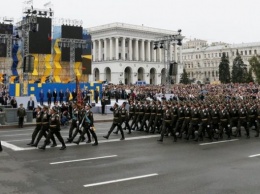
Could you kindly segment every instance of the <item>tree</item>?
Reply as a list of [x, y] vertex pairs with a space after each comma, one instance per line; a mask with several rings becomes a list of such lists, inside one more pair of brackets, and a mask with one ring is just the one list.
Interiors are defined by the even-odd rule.
[[248, 73], [246, 75], [246, 81], [245, 79], [246, 83], [254, 82], [252, 69], [250, 66]]
[[256, 82], [259, 83], [260, 83], [260, 56], [253, 56], [249, 61], [249, 63], [252, 69], [252, 71], [256, 77]]
[[219, 79], [221, 83], [230, 83], [230, 74], [229, 63], [229, 59], [224, 52], [223, 52], [220, 64], [219, 65]]
[[236, 55], [236, 57], [233, 62], [232, 73], [232, 82], [235, 83], [245, 83], [246, 81], [246, 75], [247, 73], [245, 69], [246, 66], [243, 61], [240, 55], [237, 50]]
[[181, 73], [180, 83], [185, 84], [190, 84], [190, 80], [187, 73], [185, 69], [184, 68], [182, 75]]

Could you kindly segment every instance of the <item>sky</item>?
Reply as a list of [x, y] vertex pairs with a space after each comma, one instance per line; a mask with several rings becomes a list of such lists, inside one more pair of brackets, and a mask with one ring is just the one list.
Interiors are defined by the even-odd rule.
[[[206, 40], [209, 42], [224, 42], [232, 44], [255, 42], [260, 42], [260, 27], [259, 23], [260, 15], [260, 0], [169, 0], [33, 0], [33, 7], [40, 9], [45, 9], [44, 4], [51, 2], [54, 13], [54, 18], [59, 19], [75, 19], [83, 21], [83, 27], [87, 28], [117, 22], [139, 25], [176, 31], [181, 28], [182, 34], [187, 40], [196, 38]], [[1, 0], [0, 9], [0, 23], [3, 17], [13, 17], [16, 21], [22, 17], [22, 11], [24, 7], [28, 6], [24, 0]]]

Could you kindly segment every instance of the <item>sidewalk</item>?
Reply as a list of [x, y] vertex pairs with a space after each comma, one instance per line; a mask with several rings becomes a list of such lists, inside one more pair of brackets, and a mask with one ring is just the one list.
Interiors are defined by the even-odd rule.
[[[94, 116], [94, 123], [107, 122], [112, 122], [113, 118], [113, 114], [107, 114], [103, 115], [99, 113], [95, 113]], [[1, 125], [0, 123], [0, 131], [1, 129], [12, 128], [18, 128], [18, 122], [16, 123], [5, 123], [5, 125]], [[33, 119], [33, 121], [28, 123], [27, 121], [26, 123], [26, 119], [25, 117], [24, 127], [34, 126], [36, 123], [35, 119]]]

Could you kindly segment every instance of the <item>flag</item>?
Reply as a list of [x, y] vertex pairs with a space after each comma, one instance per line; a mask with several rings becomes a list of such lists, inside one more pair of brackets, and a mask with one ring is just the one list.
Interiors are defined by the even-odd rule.
[[77, 98], [77, 104], [79, 104], [83, 105], [83, 101], [80, 88], [79, 80], [77, 76], [76, 77], [76, 84]]

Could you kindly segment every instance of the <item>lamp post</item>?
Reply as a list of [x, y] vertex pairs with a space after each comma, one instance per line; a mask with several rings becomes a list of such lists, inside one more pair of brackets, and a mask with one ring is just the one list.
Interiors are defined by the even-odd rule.
[[[179, 29], [177, 34], [164, 36], [157, 38], [154, 44], [154, 50], [158, 49], [164, 49], [163, 58], [164, 56], [164, 64], [166, 71], [166, 84], [168, 87], [171, 83], [171, 76], [175, 76], [175, 82], [176, 84], [178, 80], [177, 79], [178, 69], [178, 65], [180, 65], [180, 61], [178, 64], [177, 58], [177, 54], [175, 53], [175, 56], [174, 61], [172, 61], [171, 56], [171, 50], [170, 48], [173, 43], [176, 48], [177, 45], [180, 46], [182, 45], [182, 41], [184, 37], [184, 36], [181, 35], [181, 29], [180, 31]], [[174, 68], [177, 68], [176, 72], [172, 70], [174, 70]], [[175, 49], [175, 51], [176, 53], [177, 49]]]

